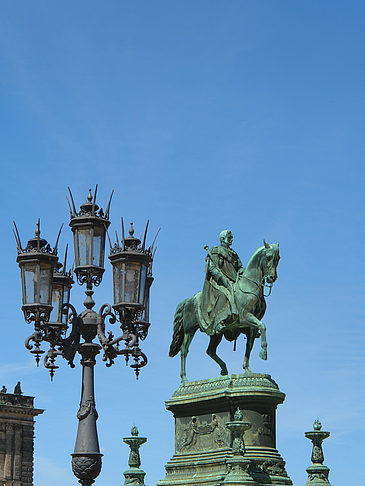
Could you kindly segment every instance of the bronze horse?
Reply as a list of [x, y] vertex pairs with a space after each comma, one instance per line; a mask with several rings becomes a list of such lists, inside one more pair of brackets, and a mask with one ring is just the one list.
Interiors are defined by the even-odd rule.
[[[222, 330], [210, 336], [210, 341], [206, 352], [212, 359], [218, 363], [221, 369], [221, 375], [228, 375], [226, 363], [216, 354], [216, 350], [223, 336], [230, 341], [236, 340], [241, 333], [245, 334], [247, 339], [243, 367], [246, 372], [250, 372], [249, 365], [249, 359], [255, 338], [261, 337], [261, 349], [259, 355], [262, 359], [267, 360], [266, 327], [261, 320], [265, 314], [266, 306], [264, 291], [266, 284], [271, 288], [277, 277], [277, 266], [279, 262], [279, 244], [269, 244], [264, 241], [264, 246], [258, 249], [250, 258], [242, 274], [238, 276], [233, 288], [236, 305], [239, 315], [235, 318]], [[173, 335], [168, 356], [173, 357], [180, 351], [181, 355], [181, 371], [180, 375], [183, 383], [187, 381], [186, 376], [186, 359], [192, 339], [198, 329], [205, 331], [200, 327], [199, 308], [201, 300], [201, 291], [193, 296], [181, 302], [177, 307], [174, 319]]]

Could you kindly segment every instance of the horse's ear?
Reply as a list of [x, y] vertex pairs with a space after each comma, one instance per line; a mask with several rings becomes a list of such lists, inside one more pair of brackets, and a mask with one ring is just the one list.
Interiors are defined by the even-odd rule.
[[263, 240], [265, 248], [268, 249], [270, 248], [270, 245], [264, 240], [266, 239]]

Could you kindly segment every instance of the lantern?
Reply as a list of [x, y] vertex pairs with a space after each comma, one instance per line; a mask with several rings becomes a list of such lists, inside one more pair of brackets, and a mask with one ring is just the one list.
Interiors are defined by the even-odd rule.
[[16, 233], [18, 252], [17, 261], [21, 270], [22, 292], [22, 309], [24, 313], [25, 319], [29, 322], [35, 321], [36, 324], [48, 322], [49, 316], [52, 309], [52, 282], [54, 269], [58, 260], [57, 255], [57, 241], [53, 251], [46, 240], [40, 237], [39, 220], [35, 232], [35, 237], [29, 240], [24, 251], [21, 246], [19, 236], [16, 229]]
[[55, 268], [53, 276], [52, 295], [52, 304], [53, 308], [50, 315], [49, 323], [53, 325], [61, 325], [67, 328], [67, 313], [63, 313], [63, 308], [64, 304], [69, 304], [71, 286], [74, 282], [71, 275], [71, 271], [66, 272], [67, 246], [66, 247], [65, 256], [63, 264], [57, 262], [57, 268]]
[[138, 316], [145, 310], [148, 302], [148, 278], [147, 274], [152, 260], [150, 249], [145, 250], [144, 243], [141, 247], [141, 240], [134, 237], [134, 232], [132, 222], [129, 232], [129, 237], [123, 240], [121, 248], [118, 243], [112, 248], [109, 258], [113, 267], [114, 308], [119, 315], [128, 312]]
[[101, 281], [104, 269], [105, 235], [110, 224], [109, 217], [109, 209], [112, 195], [109, 201], [105, 216], [102, 209], [95, 203], [97, 187], [95, 188], [94, 199], [91, 194], [91, 189], [89, 192], [86, 203], [81, 205], [79, 213], [76, 211], [71, 192], [70, 193], [73, 209], [71, 212], [70, 226], [74, 235], [75, 267], [74, 271], [80, 284], [87, 283], [87, 287], [91, 289], [92, 284], [99, 285]]

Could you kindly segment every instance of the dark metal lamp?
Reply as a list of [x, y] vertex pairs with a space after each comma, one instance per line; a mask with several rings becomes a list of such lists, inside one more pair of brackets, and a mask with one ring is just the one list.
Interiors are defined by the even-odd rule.
[[50, 315], [49, 321], [48, 325], [62, 326], [67, 330], [67, 313], [63, 312], [66, 307], [68, 306], [70, 298], [70, 292], [74, 281], [71, 275], [71, 270], [67, 271], [66, 269], [67, 251], [67, 245], [63, 265], [59, 261], [54, 270], [52, 284], [52, 304], [53, 308]]
[[[117, 241], [111, 249], [110, 260], [113, 267], [114, 312], [109, 304], [102, 305], [98, 313], [94, 311], [93, 288], [101, 283], [104, 271], [105, 237], [110, 224], [109, 213], [112, 194], [105, 212], [96, 205], [96, 189], [93, 197], [90, 190], [86, 201], [77, 212], [71, 191], [70, 224], [74, 237], [75, 260], [74, 271], [80, 285], [86, 284], [84, 309], [79, 315], [69, 300], [71, 287], [74, 282], [71, 273], [66, 271], [66, 252], [63, 264], [58, 263], [57, 248], [60, 231], [53, 251], [45, 239], [40, 238], [39, 221], [34, 238], [28, 241], [26, 248], [22, 249], [18, 231], [14, 222], [18, 254], [17, 259], [21, 272], [23, 304], [22, 308], [26, 321], [34, 324], [34, 333], [26, 339], [26, 347], [35, 356], [38, 365], [42, 353], [41, 344], [46, 341], [50, 346], [44, 358], [44, 365], [50, 372], [52, 378], [57, 367], [55, 361], [58, 356], [65, 358], [71, 367], [75, 366], [73, 362], [77, 352], [81, 357], [82, 371], [82, 386], [80, 407], [77, 416], [79, 421], [75, 449], [72, 455], [72, 470], [83, 486], [90, 486], [101, 471], [101, 460], [96, 425], [97, 415], [94, 396], [94, 369], [97, 355], [102, 351], [106, 366], [111, 366], [119, 355], [124, 355], [127, 364], [132, 357], [131, 366], [138, 377], [140, 368], [147, 364], [147, 358], [139, 346], [139, 341], [146, 338], [149, 326], [149, 290], [153, 280], [152, 273], [153, 245], [147, 248], [145, 244], [148, 223], [142, 240], [135, 238], [132, 224], [128, 239], [123, 236], [121, 244]], [[118, 319], [122, 333], [117, 337], [110, 331], [105, 330], [107, 318], [112, 325]]]
[[75, 265], [75, 273], [80, 284], [87, 283], [87, 289], [91, 289], [93, 284], [96, 286], [100, 284], [104, 270], [105, 236], [107, 230], [110, 224], [109, 217], [109, 210], [113, 191], [111, 195], [105, 214], [96, 203], [96, 193], [96, 188], [93, 198], [90, 189], [86, 202], [80, 206], [79, 212], [76, 211], [71, 191], [70, 194], [72, 205], [72, 211], [70, 207], [70, 226], [74, 235]]
[[22, 294], [22, 309], [24, 313], [25, 319], [29, 323], [34, 322], [37, 327], [41, 321], [48, 321], [52, 307], [52, 281], [54, 269], [58, 260], [57, 255], [57, 246], [58, 238], [53, 250], [44, 238], [40, 238], [40, 223], [38, 219], [34, 238], [30, 239], [23, 250], [17, 229], [15, 225], [15, 232], [18, 254], [17, 261], [21, 270]]

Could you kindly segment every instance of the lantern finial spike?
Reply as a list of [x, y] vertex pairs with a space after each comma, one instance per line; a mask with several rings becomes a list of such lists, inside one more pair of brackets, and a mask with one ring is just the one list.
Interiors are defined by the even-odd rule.
[[105, 219], [108, 219], [109, 217], [110, 206], [112, 198], [114, 191], [115, 190], [112, 190], [110, 198], [108, 204], [106, 208], [105, 215]]
[[70, 217], [72, 217], [73, 214], [72, 213], [71, 207], [68, 199], [66, 195], [66, 198], [68, 205], [70, 213]]
[[21, 241], [20, 238], [19, 234], [15, 221], [13, 221], [13, 223], [15, 230], [14, 235], [16, 239], [17, 245], [20, 251], [22, 251]]
[[158, 230], [154, 239], [151, 246], [151, 251], [152, 251], [156, 240], [161, 229], [160, 227], [159, 230]]
[[147, 232], [149, 224], [149, 220], [148, 218], [146, 225], [145, 231], [144, 233], [142, 247], [142, 252], [145, 248], [145, 244]]
[[125, 246], [125, 239], [124, 224], [123, 217], [121, 218], [122, 230], [122, 249], [124, 252]]
[[108, 231], [106, 233], [107, 235], [110, 247], [110, 250], [112, 250], [112, 245], [110, 237]]
[[66, 244], [65, 252], [64, 257], [63, 263], [62, 266], [62, 273], [65, 274], [66, 272], [66, 265], [68, 249], [68, 244]]
[[70, 196], [73, 210], [73, 214], [71, 215], [75, 215], [77, 214], [75, 206], [73, 197], [69, 186], [68, 189]]
[[17, 252], [19, 253], [21, 252], [21, 248], [20, 247], [19, 242], [16, 235], [14, 228], [13, 231], [12, 229], [14, 235], [17, 247]]
[[37, 246], [38, 252], [40, 249], [40, 218], [38, 218], [38, 220], [36, 224], [35, 237], [37, 240]]
[[39, 217], [36, 224], [35, 237], [39, 239], [40, 235], [40, 219]]
[[91, 187], [90, 189], [89, 187], [89, 192], [87, 198], [86, 203], [91, 203], [92, 201]]
[[53, 252], [55, 254], [57, 254], [58, 243], [61, 232], [63, 227], [63, 223], [62, 223], [59, 231], [57, 237]]
[[94, 206], [96, 202], [97, 188], [98, 190], [98, 184], [96, 184], [94, 194], [93, 202]]

